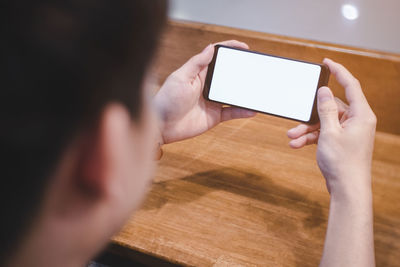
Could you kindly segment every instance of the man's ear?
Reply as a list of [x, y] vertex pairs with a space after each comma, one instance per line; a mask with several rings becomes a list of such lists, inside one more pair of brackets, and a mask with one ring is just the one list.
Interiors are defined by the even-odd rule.
[[97, 125], [83, 134], [81, 141], [81, 146], [78, 172], [77, 177], [77, 184], [88, 196], [99, 197], [104, 197], [110, 194], [116, 193], [115, 190], [119, 190], [118, 178], [124, 170], [121, 169], [121, 164], [126, 156], [127, 149], [129, 149], [131, 120], [128, 110], [120, 104], [110, 104], [105, 108], [100, 117]]

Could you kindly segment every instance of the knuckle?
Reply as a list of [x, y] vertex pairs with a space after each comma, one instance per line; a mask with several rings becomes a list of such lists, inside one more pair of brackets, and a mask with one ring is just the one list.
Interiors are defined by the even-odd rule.
[[180, 76], [179, 71], [180, 73], [180, 69], [177, 70], [171, 73], [168, 77], [168, 79], [178, 79]]
[[362, 118], [361, 117], [359, 121], [360, 129], [366, 129], [364, 130], [371, 129], [375, 129], [377, 124], [377, 119], [376, 115], [372, 112], [370, 112], [370, 113]]
[[353, 77], [352, 83], [354, 86], [361, 87], [361, 83], [360, 82], [357, 78]]
[[196, 64], [196, 62], [198, 62], [201, 57], [201, 55], [199, 54], [192, 56], [188, 61], [189, 64]]
[[377, 122], [377, 118], [374, 112], [370, 112], [372, 113], [367, 117], [367, 121], [366, 121], [369, 125], [374, 126], [376, 126]]
[[329, 115], [337, 113], [338, 111], [337, 105], [334, 103], [328, 103], [320, 105], [319, 105], [318, 109], [320, 114], [325, 115]]
[[374, 124], [377, 124], [378, 120], [378, 119], [375, 113], [372, 113], [373, 119]]

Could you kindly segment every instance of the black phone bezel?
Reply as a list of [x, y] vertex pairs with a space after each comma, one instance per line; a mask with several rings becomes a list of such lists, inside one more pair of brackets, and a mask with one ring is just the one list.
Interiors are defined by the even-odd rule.
[[[264, 114], [270, 115], [278, 117], [292, 120], [312, 124], [318, 122], [319, 120], [317, 109], [317, 98], [316, 98], [319, 87], [320, 88], [328, 85], [330, 74], [329, 68], [326, 65], [322, 64], [305, 61], [273, 55], [250, 50], [243, 49], [235, 47], [231, 47], [223, 45], [215, 45], [215, 49], [213, 58], [209, 65], [203, 90], [203, 96], [206, 100], [222, 104], [231, 106], [238, 107], [249, 110]], [[321, 67], [320, 75], [317, 87], [315, 91], [312, 112], [309, 120], [305, 121], [283, 116], [262, 111], [239, 106], [227, 103], [225, 103], [209, 99], [209, 93], [211, 86], [214, 70], [219, 48], [226, 48], [260, 55], [279, 58], [287, 60], [295, 61], [310, 64], [317, 65]]]

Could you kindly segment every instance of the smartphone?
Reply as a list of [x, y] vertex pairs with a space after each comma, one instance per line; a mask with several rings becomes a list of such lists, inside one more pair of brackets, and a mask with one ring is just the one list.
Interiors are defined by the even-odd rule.
[[234, 48], [221, 45], [216, 45], [213, 59], [209, 66], [206, 78], [203, 94], [205, 99], [227, 105], [234, 106], [307, 123], [314, 123], [318, 121], [318, 116], [316, 108], [316, 93], [319, 88], [328, 84], [330, 73], [326, 65], [285, 58], [242, 49]]

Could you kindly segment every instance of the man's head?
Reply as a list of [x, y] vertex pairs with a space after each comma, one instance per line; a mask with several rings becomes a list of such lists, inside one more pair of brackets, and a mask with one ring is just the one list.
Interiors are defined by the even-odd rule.
[[[141, 89], [165, 19], [166, 5], [164, 0], [98, 0], [40, 1], [10, 0], [3, 3], [0, 12], [0, 84], [1, 88], [0, 107], [2, 165], [0, 201], [3, 215], [0, 229], [1, 255], [2, 263], [16, 247], [26, 256], [33, 252], [32, 246], [42, 247], [59, 242], [58, 238], [68, 236], [72, 239], [81, 237], [81, 247], [85, 248], [104, 241], [117, 230], [143, 195], [151, 173], [152, 143], [152, 127], [151, 113], [146, 102], [146, 93]], [[64, 246], [74, 246], [73, 241], [65, 240]], [[63, 252], [54, 250], [54, 255]]]

